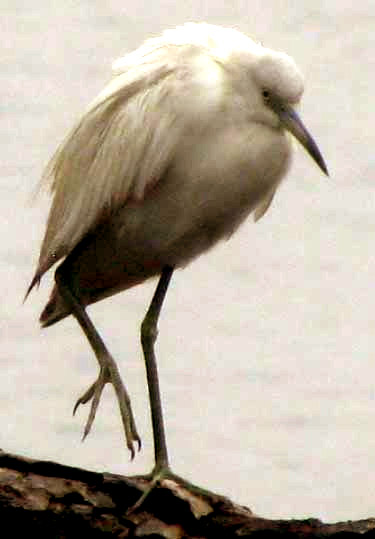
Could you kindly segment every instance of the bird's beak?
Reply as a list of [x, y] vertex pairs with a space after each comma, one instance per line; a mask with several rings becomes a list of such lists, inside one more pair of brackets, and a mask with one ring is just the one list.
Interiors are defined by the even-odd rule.
[[297, 139], [310, 155], [324, 173], [328, 176], [328, 170], [324, 160], [316, 143], [308, 131], [297, 113], [292, 106], [279, 102], [273, 99], [272, 98], [271, 107], [278, 115], [283, 126]]

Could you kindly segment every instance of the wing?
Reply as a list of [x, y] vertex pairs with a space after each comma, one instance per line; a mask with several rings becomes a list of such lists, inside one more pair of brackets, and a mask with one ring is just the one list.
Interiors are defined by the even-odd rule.
[[41, 249], [38, 267], [28, 293], [50, 267], [69, 253], [88, 232], [130, 200], [141, 201], [149, 189], [159, 181], [169, 164], [184, 126], [179, 115], [176, 122], [175, 106], [176, 102], [171, 96], [176, 94], [175, 82], [178, 65], [172, 52], [161, 54], [160, 49], [153, 55], [147, 54], [142, 62], [139, 57], [123, 68], [92, 104], [78, 123], [58, 149], [45, 171], [42, 182], [50, 187], [53, 198], [44, 238]]
[[[211, 126], [225, 93], [223, 89], [224, 70], [211, 52], [213, 38], [220, 51], [222, 46], [222, 34], [216, 35], [215, 26], [188, 24], [173, 31], [166, 31], [162, 36], [148, 40], [137, 50], [125, 56], [114, 64], [114, 78], [91, 105], [82, 118], [58, 149], [45, 171], [41, 184], [50, 187], [53, 198], [44, 238], [41, 249], [38, 267], [27, 294], [49, 268], [71, 251], [87, 233], [91, 231], [103, 220], [131, 201], [141, 202], [145, 195], [162, 177], [170, 163], [186, 129], [192, 132], [191, 127], [205, 123]], [[207, 28], [211, 28], [212, 37], [207, 38]]]

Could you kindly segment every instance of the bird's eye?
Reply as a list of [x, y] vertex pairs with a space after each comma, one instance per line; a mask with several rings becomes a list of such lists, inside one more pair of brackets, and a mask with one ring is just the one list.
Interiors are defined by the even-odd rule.
[[263, 98], [267, 101], [269, 99], [270, 95], [269, 91], [265, 89], [264, 88], [262, 92]]

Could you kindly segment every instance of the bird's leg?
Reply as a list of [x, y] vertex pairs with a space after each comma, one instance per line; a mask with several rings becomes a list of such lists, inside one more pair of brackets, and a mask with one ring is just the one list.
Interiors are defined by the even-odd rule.
[[132, 512], [140, 506], [162, 478], [174, 476], [169, 467], [167, 447], [160, 392], [156, 360], [154, 346], [157, 336], [157, 325], [162, 306], [173, 272], [173, 267], [165, 266], [163, 270], [150, 305], [141, 326], [141, 342], [144, 355], [148, 388], [153, 432], [155, 463], [151, 476], [151, 481], [150, 485], [135, 504], [130, 508], [128, 512]]
[[168, 455], [167, 450], [160, 392], [156, 360], [154, 346], [157, 336], [157, 324], [162, 306], [173, 272], [173, 268], [166, 266], [163, 270], [155, 292], [148, 310], [141, 326], [141, 340], [145, 361], [148, 387], [152, 422], [154, 444], [155, 466], [152, 474], [156, 474], [162, 470], [169, 468]]
[[102, 339], [91, 321], [84, 308], [73, 294], [67, 281], [64, 276], [64, 271], [61, 265], [55, 273], [55, 279], [59, 292], [83, 330], [94, 352], [100, 367], [100, 372], [98, 378], [82, 396], [78, 400], [74, 408], [74, 413], [79, 405], [92, 401], [89, 416], [85, 426], [83, 439], [87, 436], [93, 423], [100, 400], [103, 389], [106, 383], [111, 383], [114, 388], [119, 405], [121, 416], [126, 438], [127, 446], [133, 459], [135, 452], [134, 447], [137, 443], [139, 451], [141, 445], [141, 441], [136, 429], [129, 396], [120, 376], [116, 363], [108, 351]]

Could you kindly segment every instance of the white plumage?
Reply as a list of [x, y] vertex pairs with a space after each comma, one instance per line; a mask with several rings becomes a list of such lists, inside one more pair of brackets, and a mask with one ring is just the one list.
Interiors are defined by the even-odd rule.
[[[29, 291], [52, 265], [65, 258], [60, 270], [69, 294], [63, 293], [61, 282], [55, 286], [50, 300], [41, 316], [42, 325], [49, 325], [73, 312], [79, 321], [78, 309], [162, 273], [164, 269], [181, 267], [222, 239], [229, 237], [252, 211], [258, 220], [269, 207], [277, 187], [289, 168], [291, 157], [290, 132], [299, 140], [323, 171], [328, 172], [319, 151], [294, 110], [303, 93], [303, 79], [290, 56], [263, 47], [237, 31], [206, 24], [189, 23], [147, 41], [138, 49], [115, 62], [113, 78], [91, 105], [57, 151], [44, 174], [43, 182], [50, 185], [53, 199], [37, 270]], [[99, 392], [97, 381], [89, 397], [78, 402], [86, 402]], [[87, 335], [98, 357], [103, 354]]]

